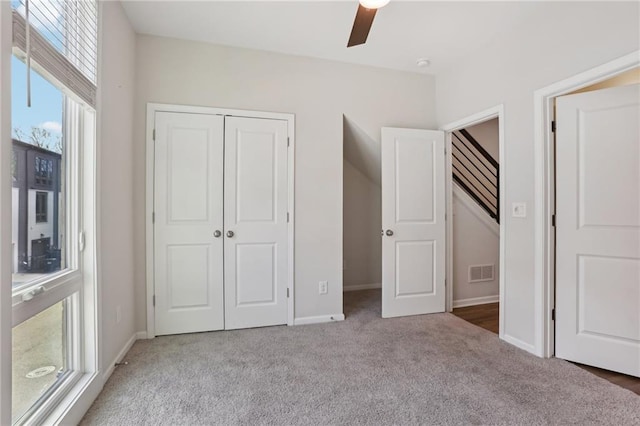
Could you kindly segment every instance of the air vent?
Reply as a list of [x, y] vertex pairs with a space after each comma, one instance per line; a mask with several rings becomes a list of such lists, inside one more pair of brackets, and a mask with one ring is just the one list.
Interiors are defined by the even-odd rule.
[[494, 264], [488, 265], [475, 265], [469, 266], [469, 281], [470, 283], [490, 281], [494, 281]]

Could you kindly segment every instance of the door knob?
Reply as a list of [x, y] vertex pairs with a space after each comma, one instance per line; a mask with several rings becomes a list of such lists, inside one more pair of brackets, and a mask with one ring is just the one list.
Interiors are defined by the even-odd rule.
[[215, 238], [219, 238], [222, 234], [220, 230], [215, 230], [213, 235], [214, 235]]
[[386, 232], [386, 235], [389, 236], [393, 236], [393, 234], [394, 234], [392, 230], [388, 229]]
[[226, 234], [228, 238], [232, 238], [234, 236], [234, 232], [230, 230], [226, 232], [228, 233]]

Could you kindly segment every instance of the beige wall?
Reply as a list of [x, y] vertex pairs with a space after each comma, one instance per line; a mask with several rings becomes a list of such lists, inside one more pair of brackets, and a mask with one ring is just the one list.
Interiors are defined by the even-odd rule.
[[466, 129], [487, 152], [492, 156], [494, 160], [499, 161], [499, 140], [498, 117], [466, 128]]
[[[455, 190], [452, 202], [453, 210], [453, 298], [454, 306], [463, 301], [473, 303], [472, 299], [499, 295], [499, 225], [460, 188]], [[469, 266], [494, 264], [494, 281], [470, 283], [468, 273]]]
[[[98, 193], [100, 222], [101, 226], [98, 250], [100, 261], [102, 324], [102, 347], [101, 370], [105, 372], [135, 332], [135, 315], [133, 229], [133, 110], [135, 74], [135, 35], [119, 2], [103, 2], [102, 22], [106, 37], [102, 38], [98, 132], [99, 189]], [[119, 307], [121, 314], [120, 322], [116, 322], [116, 311]]]
[[345, 290], [353, 286], [370, 285], [374, 284], [378, 286], [381, 284], [381, 270], [382, 266], [381, 257], [381, 187], [357, 169], [345, 159], [344, 164], [344, 266], [343, 277]]
[[[145, 137], [146, 103], [153, 102], [220, 107], [295, 113], [296, 117], [296, 148], [295, 318], [342, 314], [343, 129], [343, 114], [351, 118], [370, 135], [377, 135], [381, 126], [427, 127], [435, 125], [434, 96], [434, 79], [429, 76], [272, 53], [150, 36], [138, 35], [137, 40], [134, 164], [136, 303], [136, 325], [139, 331], [146, 329], [145, 284]], [[329, 281], [328, 295], [318, 295], [318, 283], [321, 279]]]
[[[536, 314], [534, 307], [540, 291], [534, 285], [534, 244], [535, 181], [533, 161], [534, 155], [534, 94], [536, 90], [590, 69], [639, 49], [639, 4], [635, 2], [617, 3], [566, 2], [562, 3], [549, 3], [544, 16], [531, 16], [531, 20], [517, 28], [509, 37], [498, 39], [484, 49], [480, 49], [453, 68], [436, 77], [438, 122], [443, 126], [500, 104], [504, 104], [505, 160], [500, 172], [505, 173], [507, 217], [503, 218], [506, 230], [505, 234], [506, 256], [504, 260], [506, 273], [504, 301], [505, 313], [505, 333], [511, 342], [533, 352], [540, 348], [541, 330], [536, 324]], [[511, 202], [526, 202], [528, 215], [525, 219], [510, 217]], [[539, 22], [548, 22], [546, 26], [540, 27]]]

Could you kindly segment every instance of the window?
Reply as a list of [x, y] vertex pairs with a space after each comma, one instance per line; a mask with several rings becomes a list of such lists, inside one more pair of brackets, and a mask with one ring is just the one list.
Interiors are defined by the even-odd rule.
[[48, 192], [38, 191], [36, 193], [35, 214], [36, 212], [35, 223], [46, 223], [48, 220], [47, 212]]
[[12, 0], [14, 55], [12, 59], [12, 223], [14, 271], [12, 278], [13, 334], [12, 357], [12, 424], [57, 423], [51, 416], [62, 401], [75, 399], [97, 370], [95, 310], [96, 306], [95, 259], [95, 182], [94, 175], [96, 63], [97, 39], [97, 3], [92, 0], [69, 1], [61, 0], [30, 0], [28, 14], [24, 1]]
[[40, 185], [47, 186], [52, 185], [53, 179], [53, 162], [51, 159], [43, 158], [36, 156], [35, 159], [35, 183]]

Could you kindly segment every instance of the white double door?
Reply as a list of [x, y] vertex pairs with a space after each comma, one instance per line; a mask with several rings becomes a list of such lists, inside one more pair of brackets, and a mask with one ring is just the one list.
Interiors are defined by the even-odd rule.
[[382, 314], [384, 318], [441, 312], [445, 312], [445, 256], [446, 232], [445, 221], [445, 174], [444, 133], [440, 131], [393, 128], [383, 128], [381, 148], [382, 186]]
[[557, 129], [556, 142], [556, 339], [555, 349], [557, 357], [640, 377], [640, 85], [636, 84], [561, 97], [557, 99], [556, 110]]
[[185, 113], [157, 112], [155, 116], [154, 239], [155, 335], [162, 335], [287, 324], [287, 245], [288, 241], [287, 212], [288, 198], [287, 169], [287, 121]]

